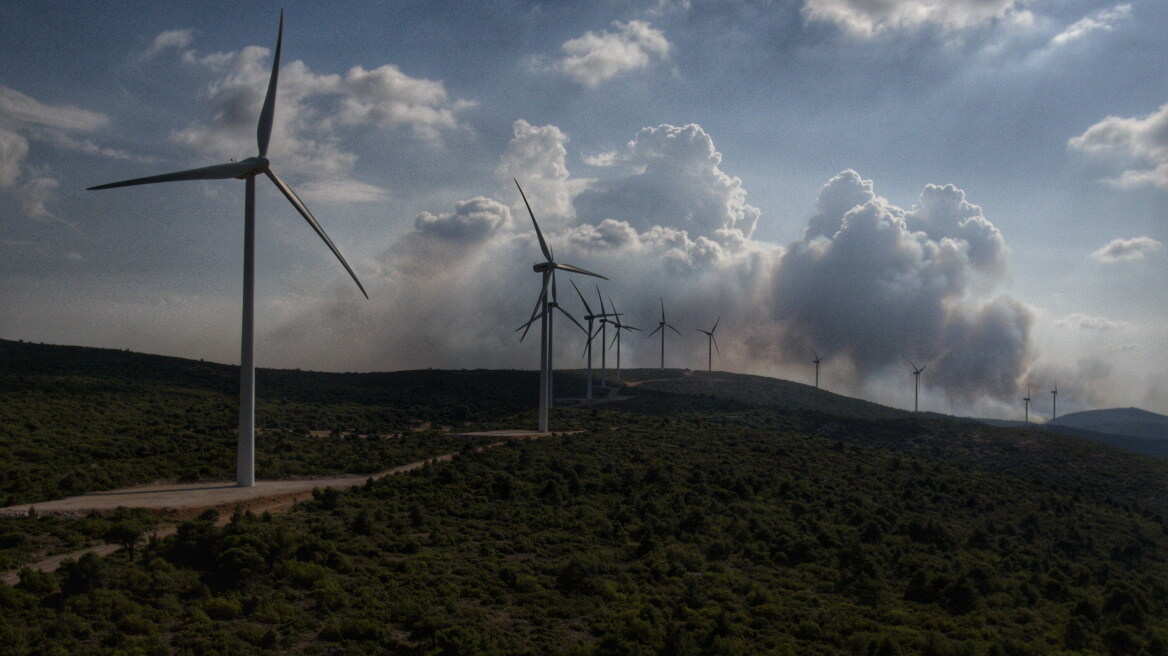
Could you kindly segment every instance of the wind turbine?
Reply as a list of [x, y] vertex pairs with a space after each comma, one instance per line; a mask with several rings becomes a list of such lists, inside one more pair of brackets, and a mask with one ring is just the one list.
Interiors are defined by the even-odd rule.
[[[592, 343], [597, 333], [601, 333], [598, 328], [595, 334], [593, 331], [594, 320], [600, 318], [603, 325], [604, 318], [604, 314], [594, 314], [590, 307], [580, 291], [573, 281], [570, 282], [577, 293], [584, 306], [587, 314], [582, 317], [587, 321], [588, 326], [586, 330], [587, 336], [585, 351], [587, 358], [587, 371], [586, 400], [592, 400]], [[602, 347], [604, 343], [602, 336]]]
[[[541, 319], [540, 383], [539, 406], [539, 432], [544, 433], [548, 432], [548, 409], [551, 404], [552, 386], [552, 309], [558, 309], [583, 330], [582, 326], [556, 303], [556, 291], [554, 273], [557, 269], [573, 273], [579, 273], [607, 280], [606, 277], [571, 265], [556, 263], [552, 252], [544, 239], [529, 203], [516, 178], [515, 182], [532, 220], [545, 262], [533, 264], [533, 270], [542, 276], [541, 291], [531, 317], [527, 323], [519, 328], [524, 330], [522, 340], [530, 326], [537, 319]], [[551, 301], [548, 300], [549, 284], [551, 288]]]
[[1025, 423], [1029, 424], [1028, 415], [1028, 411], [1030, 406], [1031, 400], [1030, 389], [1028, 388], [1027, 396], [1022, 399], [1024, 401], [1025, 409]]
[[646, 336], [650, 337], [659, 331], [661, 332], [661, 369], [664, 369], [665, 332], [664, 328], [668, 327], [680, 336], [682, 334], [676, 328], [666, 322], [663, 303], [663, 299], [661, 299], [661, 308], [662, 318], [657, 328]]
[[815, 365], [815, 386], [818, 390], [819, 386], [819, 370], [821, 361], [817, 353], [813, 349], [814, 360], [812, 361]]
[[1057, 418], [1057, 394], [1058, 396], [1057, 382], [1052, 391], [1052, 417], [1049, 423], [1054, 423]]
[[640, 329], [629, 325], [622, 324], [620, 320], [620, 315], [617, 311], [615, 305], [610, 296], [609, 303], [613, 310], [613, 316], [616, 317], [613, 322], [616, 332], [613, 342], [608, 344], [608, 348], [611, 348], [614, 342], [617, 348], [617, 370], [616, 381], [620, 383], [620, 372], [621, 330], [636, 331], [640, 331]]
[[712, 371], [712, 355], [713, 349], [717, 349], [717, 345], [714, 336], [718, 323], [720, 323], [720, 315], [709, 332], [701, 329], [694, 329], [700, 332], [708, 335], [708, 371]]
[[261, 174], [268, 177], [322, 239], [352, 278], [367, 299], [367, 294], [354, 272], [332, 241], [295, 192], [274, 173], [266, 156], [273, 127], [282, 39], [283, 15], [281, 10], [277, 42], [269, 83], [260, 114], [257, 130], [258, 155], [240, 161], [94, 186], [92, 190], [176, 181], [198, 180], [241, 179], [245, 181], [243, 295], [242, 307], [241, 372], [236, 482], [239, 487], [254, 487], [254, 261], [255, 239], [255, 178]]
[[926, 364], [918, 368], [910, 359], [909, 361], [913, 368], [913, 373], [915, 377], [914, 408], [914, 412], [919, 412], [919, 391], [920, 375], [928, 365]]
[[[601, 365], [601, 377], [600, 388], [606, 388], [606, 353], [607, 349], [604, 347], [607, 342], [606, 331], [606, 326], [609, 322], [619, 326], [619, 315], [617, 315], [614, 307], [612, 313], [607, 312], [598, 285], [596, 287], [601, 310], [600, 316], [601, 347], [602, 360]], [[614, 317], [618, 320], [614, 321], [608, 317]], [[619, 334], [619, 327], [617, 329]]]

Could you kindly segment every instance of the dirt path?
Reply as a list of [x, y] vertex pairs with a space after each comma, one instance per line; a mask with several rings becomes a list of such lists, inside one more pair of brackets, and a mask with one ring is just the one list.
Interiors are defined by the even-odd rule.
[[[451, 461], [458, 453], [453, 452], [410, 463], [370, 475], [357, 475], [274, 481], [257, 481], [254, 487], [239, 487], [231, 483], [168, 484], [99, 492], [34, 504], [26, 504], [0, 508], [0, 516], [24, 516], [33, 508], [39, 513], [61, 514], [81, 517], [92, 511], [111, 511], [118, 507], [151, 509], [165, 517], [180, 522], [195, 517], [209, 509], [220, 511], [219, 526], [230, 522], [230, 515], [238, 508], [256, 513], [289, 511], [296, 503], [311, 498], [313, 489], [333, 488], [342, 490], [375, 479], [420, 469], [428, 463]], [[56, 571], [65, 559], [78, 559], [87, 552], [106, 557], [120, 549], [120, 545], [104, 544], [73, 552], [46, 557], [27, 566], [34, 570], [46, 572]], [[499, 446], [510, 440], [563, 435], [567, 432], [542, 434], [530, 431], [491, 431], [466, 435], [507, 438], [478, 447], [476, 451]], [[175, 534], [178, 524], [168, 523], [156, 527], [152, 534], [160, 539]], [[19, 581], [19, 570], [0, 573], [0, 580], [12, 586]]]

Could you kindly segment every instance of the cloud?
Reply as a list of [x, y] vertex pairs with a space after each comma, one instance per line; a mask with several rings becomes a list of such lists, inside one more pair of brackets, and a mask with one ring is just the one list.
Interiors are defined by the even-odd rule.
[[1129, 17], [1131, 12], [1131, 4], [1123, 3], [1110, 8], [1097, 11], [1093, 15], [1082, 18], [1054, 37], [1051, 42], [1055, 45], [1064, 45], [1082, 38], [1091, 32], [1100, 31], [1111, 31], [1116, 23]]
[[1131, 239], [1115, 239], [1091, 254], [1092, 258], [1105, 263], [1111, 263], [1138, 260], [1162, 250], [1164, 244], [1150, 237], [1136, 237]]
[[547, 222], [540, 225], [557, 226], [574, 215], [571, 199], [572, 193], [566, 161], [567, 151], [564, 145], [568, 140], [567, 136], [555, 125], [535, 126], [520, 118], [513, 123], [513, 137], [509, 142], [503, 155], [498, 171], [505, 187], [513, 186], [512, 178], [519, 182], [533, 207], [538, 207], [538, 219]]
[[1086, 315], [1079, 313], [1075, 313], [1059, 318], [1054, 321], [1054, 325], [1060, 328], [1076, 328], [1081, 330], [1098, 331], [1105, 331], [1121, 329], [1128, 326], [1125, 322], [1111, 320], [1105, 318]]
[[164, 50], [173, 49], [181, 50], [187, 48], [193, 40], [193, 31], [188, 29], [165, 31], [156, 36], [147, 50], [142, 54], [142, 58], [147, 59], [153, 57]]
[[915, 30], [930, 26], [935, 26], [948, 31], [962, 30], [977, 27], [1025, 13], [1016, 0], [805, 0], [801, 11], [806, 21], [833, 23], [853, 36], [869, 38], [891, 30]]
[[584, 221], [599, 222], [606, 219], [624, 221], [642, 232], [658, 226], [682, 230], [691, 236], [704, 238], [731, 248], [753, 235], [761, 214], [759, 210], [746, 202], [746, 193], [739, 178], [728, 175], [720, 169], [722, 157], [715, 148], [712, 138], [697, 124], [683, 126], [663, 125], [641, 129], [616, 160], [627, 168], [628, 174], [596, 182], [576, 197], [575, 204], [579, 218]]
[[847, 169], [825, 184], [804, 238], [789, 246], [780, 263], [774, 287], [773, 316], [783, 327], [782, 342], [789, 353], [808, 353], [814, 348], [822, 357], [842, 359], [863, 378], [878, 375], [884, 368], [900, 366], [906, 358], [934, 363], [928, 384], [938, 386], [953, 399], [972, 401], [981, 396], [1009, 398], [1033, 360], [1028, 337], [1033, 318], [1029, 308], [1006, 296], [991, 296], [992, 289], [1003, 274], [1006, 249], [1001, 234], [955, 186], [927, 185], [914, 208], [906, 211], [875, 195], [872, 182]]
[[663, 32], [652, 27], [647, 21], [633, 20], [626, 23], [614, 22], [615, 31], [587, 32], [582, 36], [565, 42], [560, 48], [566, 55], [555, 64], [557, 69], [578, 83], [588, 87], [592, 87], [625, 73], [649, 66], [652, 61], [667, 59], [671, 46]]
[[13, 186], [21, 175], [22, 165], [29, 149], [28, 141], [20, 134], [0, 128], [0, 188], [5, 188]]
[[1150, 185], [1168, 189], [1168, 104], [1164, 104], [1157, 111], [1143, 117], [1129, 118], [1110, 116], [1089, 127], [1084, 133], [1069, 140], [1068, 147], [1093, 156], [1110, 158], [1131, 164], [1141, 164], [1142, 168], [1133, 168], [1123, 171], [1118, 178], [1109, 181], [1122, 188]]
[[41, 221], [60, 220], [48, 207], [55, 201], [60, 184], [38, 167], [29, 167], [30, 140], [45, 142], [60, 148], [119, 158], [125, 157], [125, 153], [101, 148], [88, 139], [75, 137], [73, 133], [98, 131], [109, 123], [108, 118], [102, 114], [77, 107], [48, 105], [12, 88], [0, 85], [0, 189], [12, 190], [24, 216]]
[[446, 239], [469, 241], [480, 241], [510, 222], [510, 211], [508, 207], [492, 199], [480, 196], [469, 200], [457, 202], [454, 212], [434, 215], [428, 212], [420, 213], [415, 220], [415, 228], [419, 233], [433, 235]]
[[[358, 156], [340, 145], [344, 139], [364, 129], [403, 129], [426, 141], [438, 141], [443, 133], [462, 128], [456, 116], [475, 103], [449, 98], [442, 82], [410, 77], [395, 66], [386, 65], [370, 70], [355, 66], [343, 75], [314, 73], [302, 61], [282, 62], [272, 142], [279, 145], [280, 169], [308, 179], [308, 184], [324, 190], [330, 187], [352, 193], [332, 192], [333, 199], [348, 201], [384, 200], [387, 192], [351, 178]], [[206, 88], [206, 99], [213, 117], [207, 124], [191, 126], [173, 133], [173, 141], [219, 159], [247, 157], [270, 76], [270, 49], [251, 45], [236, 52], [201, 55], [189, 50], [183, 58], [188, 63], [217, 72], [222, 76]]]

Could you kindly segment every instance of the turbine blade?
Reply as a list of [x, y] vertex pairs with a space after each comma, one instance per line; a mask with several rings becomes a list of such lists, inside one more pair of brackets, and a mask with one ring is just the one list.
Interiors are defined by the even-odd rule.
[[593, 314], [590, 308], [579, 289], [571, 279], [569, 280], [576, 291], [582, 302], [585, 308], [588, 315], [592, 315]]
[[176, 181], [242, 178], [249, 174], [258, 172], [261, 167], [253, 160], [249, 159], [238, 162], [234, 162], [163, 174], [127, 180], [90, 187], [86, 190], [95, 190]]
[[605, 308], [603, 298], [599, 289], [598, 283], [597, 285], [595, 285], [601, 309], [601, 315], [607, 315], [607, 312]]
[[539, 312], [531, 318], [528, 322], [516, 329], [516, 331], [523, 330], [520, 341], [522, 342], [529, 330], [531, 325], [537, 320], [543, 317], [546, 314], [543, 312]]
[[607, 348], [611, 349], [613, 345], [617, 342], [617, 339], [619, 335], [619, 331], [617, 331], [617, 335], [614, 335], [613, 341], [611, 339], [610, 343]]
[[282, 42], [283, 12], [281, 8], [277, 43], [274, 56], [273, 65], [268, 87], [257, 127], [257, 143], [259, 151], [259, 157], [266, 157], [274, 122], [274, 107], [275, 103]]
[[928, 365], [926, 364], [920, 368], [919, 372], [923, 372], [927, 367]]
[[646, 337], [650, 337], [660, 330], [661, 330], [663, 326], [659, 325], [658, 327], [648, 334], [647, 333]]
[[711, 340], [715, 348], [715, 351], [720, 354], [720, 350], [718, 346], [715, 337], [714, 339], [712, 333], [711, 335]]
[[666, 319], [665, 318], [665, 314], [663, 302], [663, 298], [660, 298], [661, 307], [662, 323], [665, 323]]
[[622, 324], [620, 327], [626, 330], [633, 331], [641, 331], [641, 329], [631, 326]]
[[265, 173], [305, 219], [327, 245], [355, 282], [364, 296], [368, 299], [368, 295], [358, 278], [332, 241], [307, 208], [291, 188], [286, 185], [271, 169], [265, 169]]
[[526, 207], [533, 223], [542, 252], [548, 262], [554, 262], [553, 256], [542, 234], [529, 203], [517, 179], [513, 178], [520, 192]]
[[666, 324], [669, 328], [679, 335], [683, 335], [676, 328], [671, 325]]
[[555, 263], [553, 262], [553, 268], [567, 271], [573, 273], [578, 273], [608, 280], [608, 277], [571, 265]]
[[715, 332], [717, 327], [720, 322], [720, 316], [719, 316], [716, 321], [716, 322], [710, 332], [712, 333]]
[[579, 321], [578, 321], [567, 311], [563, 308], [557, 304], [554, 308], [558, 310], [568, 318], [584, 332], [588, 335], [588, 332]]

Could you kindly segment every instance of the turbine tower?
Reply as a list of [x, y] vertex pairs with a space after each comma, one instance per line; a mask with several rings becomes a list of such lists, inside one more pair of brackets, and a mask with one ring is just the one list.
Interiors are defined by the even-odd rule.
[[1057, 416], [1057, 394], [1058, 396], [1057, 382], [1052, 391], [1051, 390], [1052, 398], [1052, 417], [1049, 423], [1055, 423]]
[[[551, 405], [552, 337], [552, 310], [557, 308], [554, 273], [557, 269], [596, 277], [607, 280], [606, 277], [571, 265], [556, 263], [552, 251], [544, 239], [529, 203], [519, 183], [515, 181], [531, 218], [545, 262], [533, 264], [533, 271], [541, 274], [541, 292], [529, 321], [518, 329], [524, 330], [522, 340], [530, 326], [537, 319], [541, 320], [540, 382], [539, 403], [539, 432], [544, 433], [548, 432], [548, 409]], [[559, 309], [579, 326], [580, 324], [560, 307]], [[551, 301], [549, 301], [549, 284], [551, 288]]]
[[610, 314], [605, 308], [603, 299], [597, 284], [596, 288], [600, 304], [601, 312], [597, 316], [601, 317], [600, 323], [601, 341], [601, 356], [602, 354], [600, 388], [606, 388], [606, 353], [607, 349], [604, 347], [607, 342], [606, 331], [606, 324], [615, 322], [608, 317], [617, 318], [616, 324], [619, 325], [619, 316], [615, 312], [615, 307]]
[[1031, 400], [1030, 389], [1028, 388], [1027, 396], [1023, 398], [1025, 409], [1025, 423], [1029, 424], [1028, 415], [1028, 411], [1030, 406]]
[[621, 330], [636, 331], [640, 331], [640, 329], [635, 327], [623, 324], [620, 320], [620, 313], [618, 313], [614, 303], [610, 296], [609, 303], [613, 310], [613, 316], [617, 318], [612, 322], [615, 327], [616, 334], [613, 341], [609, 343], [607, 348], [611, 348], [614, 343], [617, 348], [617, 362], [616, 381], [620, 383], [620, 377], [621, 367], [620, 363], [621, 341]]
[[821, 361], [817, 353], [812, 348], [813, 352], [814, 358], [812, 362], [815, 364], [815, 386], [818, 390], [819, 386], [819, 370]]
[[255, 485], [254, 430], [254, 278], [255, 226], [255, 178], [261, 174], [269, 178], [325, 243], [355, 282], [364, 296], [369, 297], [352, 269], [320, 225], [295, 192], [271, 170], [267, 154], [273, 126], [282, 42], [283, 14], [281, 10], [277, 42], [268, 86], [258, 121], [257, 134], [258, 155], [240, 161], [94, 186], [92, 190], [176, 181], [199, 180], [242, 179], [245, 183], [244, 224], [244, 250], [239, 414], [236, 481], [239, 487], [251, 487]]
[[914, 404], [914, 412], [919, 412], [919, 397], [920, 375], [928, 365], [926, 364], [918, 368], [910, 359], [909, 361], [913, 368], [913, 372], [915, 379]]
[[717, 349], [717, 345], [714, 336], [718, 323], [720, 323], [720, 315], [709, 332], [701, 329], [694, 329], [708, 336], [708, 371], [712, 372], [712, 355], [713, 349]]
[[[602, 338], [601, 344], [603, 355], [604, 336], [602, 332], [604, 322], [609, 315], [603, 312], [598, 314], [593, 312], [580, 291], [573, 281], [570, 281], [584, 306], [587, 313], [583, 318], [588, 322], [588, 326], [586, 330], [587, 336], [584, 356], [587, 355], [587, 374], [586, 399], [592, 400], [592, 383], [593, 379], [592, 372], [592, 343], [595, 337], [600, 334]], [[593, 327], [595, 319], [599, 319], [601, 324], [594, 333]]]
[[664, 328], [668, 327], [680, 336], [682, 334], [676, 328], [666, 322], [663, 303], [663, 299], [661, 299], [661, 310], [662, 318], [657, 328], [646, 336], [650, 337], [659, 331], [661, 332], [661, 363], [660, 368], [664, 370], [665, 332]]

